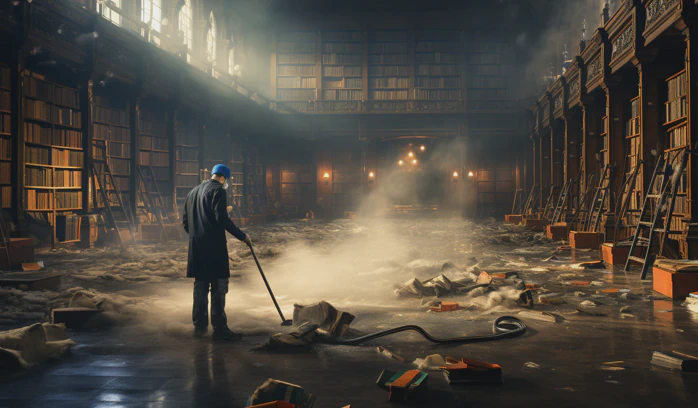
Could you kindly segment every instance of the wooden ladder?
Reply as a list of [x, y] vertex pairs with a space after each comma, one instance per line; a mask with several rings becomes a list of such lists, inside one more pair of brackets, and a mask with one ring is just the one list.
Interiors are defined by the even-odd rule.
[[567, 206], [567, 199], [568, 195], [572, 182], [571, 178], [570, 180], [566, 181], [563, 186], [560, 194], [551, 220], [551, 224], [555, 224], [559, 222], [562, 217], [563, 211]]
[[[628, 272], [632, 261], [642, 264], [641, 279], [645, 279], [650, 267], [656, 257], [662, 254], [668, 236], [674, 234], [680, 234], [684, 231], [674, 231], [670, 230], [673, 215], [675, 200], [678, 194], [681, 175], [686, 168], [689, 156], [686, 147], [664, 153], [659, 159], [645, 197], [642, 209], [635, 230], [629, 254], [624, 270]], [[655, 242], [655, 234], [659, 235], [659, 249], [655, 255], [652, 251], [652, 246]], [[644, 256], [638, 257], [633, 255], [637, 247], [644, 248]]]
[[164, 205], [159, 205], [157, 196], [160, 192], [152, 192], [148, 185], [148, 181], [144, 175], [141, 166], [138, 166], [138, 177], [139, 179], [137, 192], [146, 209], [147, 214], [153, 214], [166, 240], [168, 238], [166, 229], [164, 227], [164, 219], [167, 219], [167, 215], [164, 211]]
[[[116, 232], [119, 243], [123, 244], [119, 229], [119, 222], [114, 215], [114, 211], [110, 197], [106, 189], [108, 176], [113, 188], [118, 204], [126, 219], [127, 228], [129, 229], [133, 243], [136, 244], [135, 229], [134, 222], [130, 216], [130, 212], [125, 207], [119, 190], [116, 184], [113, 176], [106, 161], [106, 151], [105, 147], [100, 147], [103, 151], [105, 159], [94, 159], [91, 168], [92, 173], [96, 183], [95, 188], [100, 195], [103, 201], [112, 226]], [[104, 166], [103, 178], [100, 178], [100, 174], [97, 170], [95, 162], [97, 162]], [[98, 145], [94, 147], [100, 148]]]
[[543, 213], [543, 219], [551, 220], [555, 207], [555, 193], [558, 188], [556, 185], [550, 185], [550, 192], [546, 201], [546, 205], [545, 205]]
[[644, 162], [640, 160], [636, 166], [632, 168], [630, 172], [626, 174], [626, 178], [622, 187], [622, 194], [618, 196], [618, 200], [616, 204], [616, 216], [613, 241], [614, 247], [618, 244], [621, 230], [636, 225], [626, 224], [625, 219], [629, 214], [642, 212], [638, 209], [631, 209], [629, 208], [633, 195], [636, 191], [636, 182], [640, 169]]
[[606, 165], [604, 169], [598, 185], [595, 190], [595, 192], [591, 202], [586, 222], [584, 226], [586, 232], [598, 232], [599, 225], [602, 217], [603, 208], [610, 189], [611, 173], [611, 165]]
[[536, 203], [540, 195], [540, 188], [536, 183], [532, 188], [529, 193], [528, 197], [522, 211], [522, 213], [524, 216], [532, 214], [535, 209], [537, 205]]
[[517, 189], [515, 192], [514, 200], [512, 206], [511, 214], [521, 214], [521, 212], [517, 212], [517, 211], [521, 211], [523, 204], [523, 189]]

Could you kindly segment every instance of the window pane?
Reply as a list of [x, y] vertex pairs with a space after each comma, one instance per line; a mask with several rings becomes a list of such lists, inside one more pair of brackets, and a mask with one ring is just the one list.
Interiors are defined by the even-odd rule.
[[188, 49], [191, 49], [192, 45], [192, 13], [191, 4], [190, 0], [185, 0], [183, 5], [180, 10], [179, 15], [179, 29], [182, 31], [184, 44], [186, 44]]

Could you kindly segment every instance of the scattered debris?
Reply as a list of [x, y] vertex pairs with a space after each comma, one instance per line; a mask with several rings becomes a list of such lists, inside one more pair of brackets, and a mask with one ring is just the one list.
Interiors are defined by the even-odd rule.
[[404, 402], [417, 399], [425, 398], [428, 392], [427, 385], [428, 374], [415, 370], [401, 370], [396, 373], [388, 370], [383, 370], [380, 375], [376, 383], [379, 387], [390, 391], [389, 397], [389, 401], [394, 402]]
[[284, 401], [290, 403], [293, 407], [302, 408], [312, 408], [315, 402], [316, 396], [305, 392], [301, 386], [269, 378], [259, 387], [255, 391], [249, 398], [247, 405], [252, 406], [267, 403], [272, 403], [278, 401]]
[[418, 366], [418, 370], [429, 371], [436, 371], [440, 370], [441, 366], [445, 365], [446, 361], [441, 355], [437, 354], [432, 354], [434, 355], [430, 355], [423, 359], [417, 359], [413, 362]]
[[433, 312], [446, 312], [455, 311], [461, 308], [457, 302], [447, 302], [443, 301], [445, 302], [437, 302], [437, 304], [433, 306], [430, 306], [430, 311]]
[[555, 256], [551, 256], [543, 260], [543, 262], [549, 262], [558, 260], [559, 259]]
[[381, 346], [377, 346], [377, 351], [378, 353], [387, 357], [401, 362], [405, 362], [405, 359], [401, 356]]
[[447, 356], [446, 365], [441, 367], [448, 384], [502, 384], [502, 370], [500, 366], [496, 364], [487, 363], [465, 358], [456, 360]]
[[524, 368], [535, 369], [539, 369], [541, 368], [540, 365], [537, 364], [533, 362], [528, 362], [523, 365]]
[[296, 304], [294, 306], [293, 321], [295, 325], [299, 325], [306, 323], [317, 325], [319, 329], [327, 332], [334, 337], [340, 337], [344, 335], [355, 318], [355, 316], [346, 312], [339, 311], [327, 302], [322, 301], [317, 304], [306, 306]]
[[580, 266], [585, 269], [601, 269], [605, 268], [605, 264], [603, 260], [599, 260], [597, 261], [593, 261], [580, 263], [579, 266]]
[[589, 300], [585, 300], [581, 302], [580, 302], [579, 306], [584, 307], [595, 307], [598, 305], [593, 301]]
[[541, 321], [554, 322], [558, 321], [560, 317], [548, 312], [544, 312], [532, 311], [525, 310], [519, 312], [517, 315], [525, 319], [532, 319]]
[[0, 375], [12, 375], [25, 370], [30, 367], [44, 362], [50, 359], [56, 359], [68, 352], [75, 343], [66, 336], [64, 325], [57, 325], [36, 323], [32, 325], [0, 333]]
[[690, 312], [698, 313], [698, 298], [694, 297], [687, 297], [685, 302], [684, 304]]
[[632, 314], [632, 311], [630, 307], [628, 306], [624, 306], [620, 308], [620, 313], [625, 314]]
[[539, 303], [543, 304], [552, 305], [560, 305], [566, 303], [561, 294], [554, 293], [550, 293], [548, 294], [540, 295], [538, 299]]
[[653, 365], [677, 371], [688, 372], [698, 372], [698, 357], [675, 351], [666, 353], [655, 351], [652, 356], [651, 363]]
[[24, 271], [36, 271], [40, 270], [44, 268], [44, 264], [45, 263], [42, 261], [37, 262], [21, 263], [22, 269]]
[[533, 300], [533, 296], [531, 290], [526, 290], [521, 293], [517, 302], [520, 306], [532, 308], [534, 304]]

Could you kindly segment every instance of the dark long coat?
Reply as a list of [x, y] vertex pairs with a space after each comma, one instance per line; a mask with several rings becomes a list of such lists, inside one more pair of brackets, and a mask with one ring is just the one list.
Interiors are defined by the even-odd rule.
[[189, 236], [189, 249], [188, 256], [187, 277], [210, 281], [230, 277], [227, 247], [226, 232], [227, 231], [241, 241], [246, 238], [246, 234], [237, 227], [228, 216], [226, 208], [227, 204], [226, 193], [221, 183], [215, 180], [209, 180], [195, 187], [187, 196], [182, 219], [184, 228]]

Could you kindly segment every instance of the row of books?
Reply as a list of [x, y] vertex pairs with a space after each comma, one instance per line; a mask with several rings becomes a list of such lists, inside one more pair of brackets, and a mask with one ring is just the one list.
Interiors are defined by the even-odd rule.
[[324, 42], [322, 47], [324, 53], [362, 53], [362, 43], [342, 42]]
[[81, 127], [81, 113], [75, 109], [53, 106], [43, 101], [26, 99], [25, 102], [25, 113], [28, 118], [35, 119], [62, 125], [77, 127]]
[[177, 161], [176, 164], [176, 172], [180, 174], [186, 173], [191, 174], [198, 174], [199, 172], [199, 163], [197, 162], [189, 162]]
[[52, 169], [48, 168], [41, 168], [28, 166], [25, 170], [25, 186], [32, 186], [51, 187], [53, 186], [52, 177]]
[[0, 133], [4, 133], [7, 134], [11, 133], [11, 117], [9, 114], [1, 113], [0, 111]]
[[461, 59], [461, 55], [456, 53], [431, 52], [429, 53], [419, 53], [415, 54], [415, 61], [418, 63], [458, 63]]
[[323, 88], [328, 89], [355, 88], [362, 88], [363, 84], [363, 78], [344, 78], [339, 80], [327, 80], [323, 81]]
[[160, 122], [141, 119], [139, 124], [141, 132], [149, 135], [156, 136], [164, 136], [166, 131], [166, 125]]
[[277, 99], [282, 100], [316, 100], [316, 90], [299, 90], [277, 89]]
[[0, 208], [11, 208], [12, 193], [11, 186], [1, 186], [0, 189]]
[[685, 146], [688, 144], [687, 131], [687, 126], [681, 126], [669, 132], [669, 148], [673, 148]]
[[377, 78], [369, 78], [369, 87], [374, 88], [409, 88], [409, 78], [405, 77], [379, 77]]
[[363, 41], [363, 35], [361, 31], [330, 31], [322, 33], [322, 41]]
[[0, 87], [5, 88], [10, 88], [11, 78], [11, 72], [9, 68], [5, 65], [0, 65]]
[[154, 137], [141, 135], [140, 140], [140, 148], [146, 150], [153, 149], [158, 150], [169, 151], [169, 140], [166, 138], [158, 137]]
[[426, 41], [417, 41], [416, 46], [416, 52], [458, 52], [459, 48], [459, 42], [446, 42], [440, 41], [436, 42]]
[[184, 124], [179, 124], [176, 130], [175, 139], [177, 144], [182, 145], [197, 146], [199, 142], [199, 132], [198, 128], [187, 126]]
[[363, 90], [323, 90], [323, 100], [363, 100]]
[[82, 187], [82, 171], [78, 170], [74, 170], [56, 169], [54, 173], [54, 187]]
[[687, 77], [686, 72], [684, 72], [667, 81], [667, 92], [668, 90], [667, 98], [669, 101], [680, 98], [687, 95]]
[[121, 175], [126, 176], [130, 175], [130, 159], [120, 159], [122, 158], [109, 157], [108, 162], [111, 172], [115, 175]]
[[0, 90], [0, 110], [8, 111], [11, 110], [10, 100], [10, 96], [11, 94], [9, 90]]
[[452, 30], [424, 29], [426, 30], [418, 30], [416, 33], [416, 39], [419, 41], [458, 41], [460, 35], [458, 31]]
[[12, 149], [11, 151], [12, 144], [11, 140], [7, 138], [1, 137], [0, 138], [0, 159], [7, 159], [7, 160], [11, 159], [12, 155]]
[[179, 146], [177, 149], [176, 160], [189, 160], [198, 161], [198, 147], [185, 147]]
[[368, 66], [369, 76], [410, 76], [410, 71], [409, 66]]
[[298, 42], [303, 41], [315, 41], [316, 35], [315, 31], [299, 31], [295, 32], [289, 32], [279, 33], [278, 38], [278, 42], [287, 41], [294, 41]]
[[[151, 167], [151, 169], [156, 180], [161, 181], [163, 180], [168, 181], [170, 178], [170, 170], [169, 166], [165, 167]], [[163, 191], [162, 187], [160, 191]]]
[[57, 106], [54, 106], [54, 111], [53, 123], [63, 125], [75, 127], [81, 127], [81, 112], [74, 109]]
[[315, 64], [316, 60], [316, 53], [279, 53], [277, 56], [277, 63], [282, 64]]
[[484, 65], [499, 64], [506, 63], [501, 53], [486, 52], [484, 53], [474, 53], [468, 54], [467, 59], [468, 63], [472, 65]]
[[415, 100], [460, 100], [460, 96], [461, 94], [460, 90], [427, 90], [415, 89]]
[[666, 122], [672, 122], [688, 115], [688, 105], [686, 96], [682, 96], [677, 99], [674, 99], [667, 102], [665, 106], [666, 112]]
[[44, 210], [53, 209], [53, 191], [41, 190], [25, 189], [25, 196], [26, 200], [25, 205], [28, 210]]
[[506, 76], [508, 71], [508, 67], [504, 65], [472, 65], [467, 68], [468, 75], [475, 75], [473, 76], [482, 75], [502, 75]]
[[277, 75], [280, 76], [316, 76], [315, 69], [315, 65], [295, 66], [288, 66], [278, 65], [277, 68]]
[[304, 42], [277, 42], [277, 52], [282, 53], [312, 53], [316, 52], [316, 45], [315, 41], [308, 41]]
[[277, 88], [316, 88], [316, 77], [281, 77], [277, 79]]
[[408, 42], [373, 42], [369, 44], [369, 53], [408, 53]]
[[25, 146], [25, 162], [36, 164], [50, 165], [50, 149], [30, 146]]
[[56, 217], [56, 237], [58, 241], [75, 241], [80, 239], [80, 216], [74, 215], [61, 215]]
[[372, 54], [368, 56], [368, 64], [408, 64], [408, 58], [407, 54]]
[[94, 115], [94, 119], [97, 121], [120, 126], [129, 126], [130, 118], [129, 112], [116, 109], [112, 109], [99, 106], [100, 105], [95, 105]]
[[468, 95], [469, 99], [473, 100], [488, 101], [493, 101], [506, 100], [510, 99], [510, 91], [507, 89], [468, 89]]
[[440, 88], [460, 88], [460, 77], [443, 77], [439, 78], [419, 77], [416, 80], [416, 87], [437, 89]]
[[148, 166], [169, 166], [169, 153], [159, 152], [154, 152], [140, 151], [140, 164]]
[[131, 138], [130, 131], [128, 128], [115, 127], [111, 127], [107, 125], [95, 123], [94, 126], [94, 139], [102, 140], [106, 140], [129, 143]]
[[81, 148], [82, 144], [82, 133], [78, 131], [66, 129], [52, 129], [36, 123], [31, 123], [25, 122], [24, 125], [25, 141], [27, 142], [48, 145], [77, 148]]
[[408, 31], [400, 30], [392, 30], [388, 31], [376, 31], [369, 34], [371, 41], [379, 42], [384, 41], [388, 42], [397, 41], [407, 41], [409, 36], [408, 35]]
[[130, 143], [111, 142], [107, 144], [107, 155], [111, 157], [130, 158]]
[[[193, 187], [199, 184], [200, 180], [198, 175], [181, 175], [179, 174], [175, 176], [176, 187]], [[197, 172], [198, 174], [198, 169]]]
[[59, 166], [64, 166], [79, 167], [83, 166], [84, 162], [84, 157], [83, 152], [79, 151], [70, 150], [52, 149], [52, 165]]
[[0, 162], [0, 184], [11, 184], [11, 163], [9, 162]]
[[55, 191], [56, 209], [77, 209], [81, 208], [82, 202], [82, 191]]
[[339, 64], [358, 65], [362, 64], [362, 54], [322, 54], [322, 64]]
[[383, 91], [375, 90], [369, 90], [369, 99], [380, 100], [407, 100], [409, 97], [408, 90], [392, 90], [388, 91], [384, 90]]
[[362, 76], [362, 66], [345, 66], [347, 67], [339, 66], [324, 66], [323, 69], [323, 76], [348, 77], [358, 77]]
[[420, 75], [438, 76], [439, 75], [458, 75], [460, 74], [458, 65], [434, 65], [418, 64], [417, 67], [417, 74]]
[[47, 102], [51, 102], [65, 106], [71, 107], [77, 109], [78, 107], [78, 94], [75, 89], [54, 85], [50, 83], [34, 77], [28, 77], [25, 86], [26, 91], [28, 96], [40, 99]]
[[625, 135], [626, 137], [638, 135], [640, 134], [640, 118], [638, 117], [633, 117], [633, 118], [627, 121], [625, 125]]

